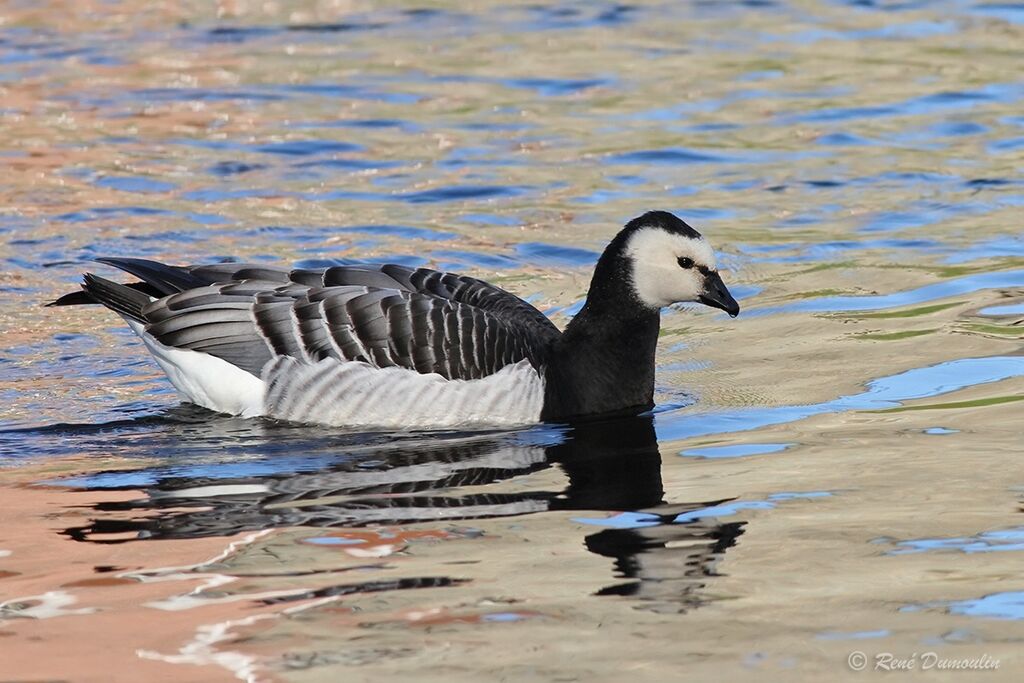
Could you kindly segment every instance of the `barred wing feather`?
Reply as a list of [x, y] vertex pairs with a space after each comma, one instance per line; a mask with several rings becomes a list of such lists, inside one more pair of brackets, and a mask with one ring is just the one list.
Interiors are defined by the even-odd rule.
[[252, 279], [282, 283], [293, 283], [312, 288], [323, 288], [339, 286], [354, 286], [423, 294], [471, 306], [493, 314], [505, 322], [535, 337], [537, 342], [548, 343], [559, 337], [560, 333], [551, 321], [533, 306], [512, 294], [490, 283], [471, 277], [423, 268], [415, 269], [392, 264], [382, 265], [347, 265], [315, 270], [285, 270], [256, 265], [218, 264], [214, 265], [188, 267], [188, 273], [200, 284], [205, 285]]
[[[165, 346], [206, 352], [259, 377], [266, 363], [279, 355], [311, 363], [331, 358], [340, 361], [360, 361], [376, 368], [403, 367], [424, 374], [436, 373], [447, 379], [481, 379], [525, 358], [535, 369], [543, 365], [545, 327], [533, 323], [528, 316], [500, 317], [494, 312], [522, 305], [541, 315], [522, 301], [497, 289], [512, 302], [502, 302], [495, 294], [477, 289], [466, 299], [491, 300], [490, 309], [432, 293], [349, 284], [334, 285], [330, 268], [321, 275], [327, 286], [312, 286], [290, 278], [285, 282], [264, 278], [235, 280], [191, 289], [156, 300], [143, 308], [148, 333]], [[444, 285], [439, 277], [431, 282]]]

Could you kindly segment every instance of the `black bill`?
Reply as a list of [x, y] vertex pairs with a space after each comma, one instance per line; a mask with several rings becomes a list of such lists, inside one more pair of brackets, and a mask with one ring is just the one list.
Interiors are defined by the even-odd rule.
[[699, 296], [699, 301], [705, 305], [721, 309], [734, 318], [739, 314], [740, 308], [737, 302], [730, 293], [721, 278], [717, 272], [711, 272], [705, 277], [704, 286], [704, 292]]

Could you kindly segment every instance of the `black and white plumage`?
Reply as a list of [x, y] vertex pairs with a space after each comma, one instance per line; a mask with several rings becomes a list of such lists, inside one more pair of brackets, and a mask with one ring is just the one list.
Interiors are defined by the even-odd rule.
[[472, 277], [393, 265], [333, 267], [321, 270], [291, 270], [235, 264], [178, 267], [139, 259], [111, 258], [98, 260], [141, 279], [125, 286], [87, 273], [82, 291], [63, 296], [52, 305], [100, 303], [121, 315], [140, 337], [184, 399], [219, 412], [345, 426], [399, 428], [478, 424], [513, 425], [605, 415], [640, 413], [653, 407], [654, 355], [658, 335], [660, 307], [679, 301], [699, 301], [737, 315], [739, 308], [718, 275], [712, 250], [698, 232], [670, 213], [652, 211], [628, 223], [612, 241], [597, 264], [586, 304], [562, 333], [535, 307], [502, 289]]

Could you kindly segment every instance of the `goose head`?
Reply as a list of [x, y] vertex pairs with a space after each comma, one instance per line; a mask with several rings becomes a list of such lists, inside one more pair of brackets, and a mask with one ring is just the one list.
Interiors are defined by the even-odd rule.
[[737, 317], [740, 307], [720, 277], [713, 248], [701, 234], [676, 216], [665, 211], [651, 211], [629, 222], [618, 236], [619, 255], [624, 259], [633, 296], [638, 303], [653, 310], [681, 302], [695, 302], [723, 310], [732, 317]]

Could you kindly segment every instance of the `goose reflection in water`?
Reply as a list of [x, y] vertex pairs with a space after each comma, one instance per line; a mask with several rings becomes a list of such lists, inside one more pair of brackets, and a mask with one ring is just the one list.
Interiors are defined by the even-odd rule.
[[[698, 512], [724, 502], [665, 503], [661, 475], [661, 460], [651, 415], [631, 418], [512, 432], [414, 435], [327, 435], [313, 443], [309, 431], [267, 423], [246, 428], [263, 432], [245, 439], [249, 453], [264, 446], [275, 454], [308, 446], [331, 454], [326, 467], [319, 456], [316, 471], [277, 471], [245, 476], [230, 476], [210, 466], [167, 470], [153, 477], [143, 499], [95, 504], [96, 516], [89, 524], [64, 531], [74, 540], [101, 543], [121, 543], [141, 539], [175, 539], [235, 535], [243, 532], [286, 527], [351, 527], [504, 517], [554, 511], [625, 511], [624, 522], [585, 536], [584, 543], [591, 552], [614, 559], [618, 575], [629, 580], [597, 590], [598, 594], [631, 596], [652, 610], [684, 611], [702, 603], [701, 591], [724, 552], [735, 544], [747, 522], [724, 522]], [[569, 484], [561, 491], [502, 492], [499, 484], [550, 467], [562, 468]], [[138, 471], [106, 472], [88, 479], [82, 488], [138, 490]], [[195, 442], [197, 431], [185, 421], [178, 449]], [[209, 446], [225, 437], [206, 432], [198, 444]], [[238, 421], [224, 420], [237, 445]], [[125, 520], [124, 515], [137, 511], [146, 515]], [[168, 443], [175, 443], [175, 433], [167, 433]], [[154, 447], [166, 456], [166, 444]]]

